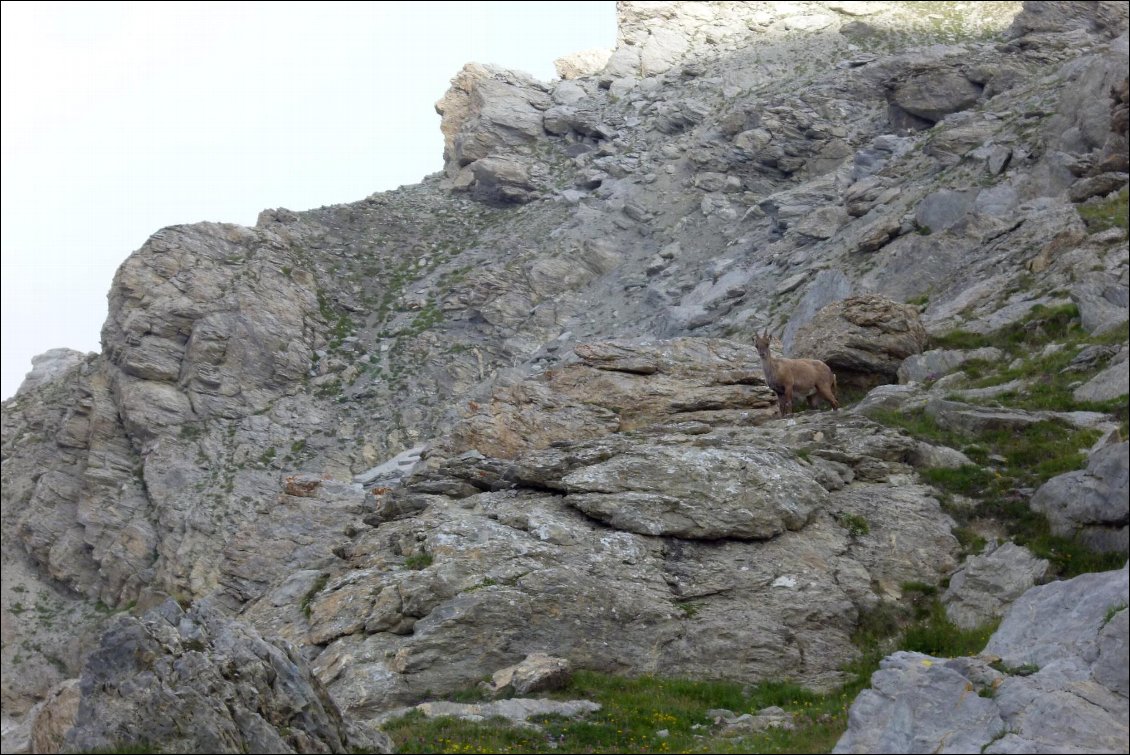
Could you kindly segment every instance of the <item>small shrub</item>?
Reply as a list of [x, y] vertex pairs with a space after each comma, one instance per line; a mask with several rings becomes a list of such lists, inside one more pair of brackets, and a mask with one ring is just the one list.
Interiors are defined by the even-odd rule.
[[855, 538], [869, 534], [870, 530], [868, 521], [863, 517], [858, 515], [847, 513], [841, 513], [839, 516], [839, 523], [848, 531], [849, 535]]
[[407, 557], [405, 561], [405, 565], [408, 569], [415, 570], [422, 570], [431, 565], [434, 560], [432, 554], [426, 552]]

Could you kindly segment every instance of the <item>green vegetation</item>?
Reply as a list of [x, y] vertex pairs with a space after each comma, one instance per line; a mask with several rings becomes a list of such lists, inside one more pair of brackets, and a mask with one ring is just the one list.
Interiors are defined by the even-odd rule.
[[424, 552], [425, 553], [415, 554], [406, 558], [405, 565], [408, 569], [415, 570], [421, 570], [431, 565], [434, 560], [432, 554]]
[[1015, 676], [1029, 676], [1038, 672], [1039, 668], [1036, 664], [1027, 663], [1016, 667], [1009, 666], [1003, 663], [1003, 661], [998, 660], [990, 664], [993, 669], [1005, 674]]
[[1027, 318], [1020, 322], [1014, 323], [991, 333], [975, 333], [959, 329], [942, 336], [932, 338], [931, 348], [960, 349], [972, 349], [990, 346], [995, 346], [1007, 352], [1015, 352], [1020, 348], [1030, 349], [1051, 342], [1077, 337], [1082, 331], [1079, 321], [1078, 308], [1073, 303], [1054, 307], [1036, 304]]
[[[632, 678], [579, 670], [566, 688], [549, 694], [556, 699], [589, 699], [603, 706], [600, 711], [578, 721], [548, 716], [534, 720], [541, 729], [514, 727], [502, 719], [476, 723], [449, 718], [427, 719], [416, 712], [389, 722], [382, 727], [394, 739], [398, 753], [525, 752], [620, 753], [624, 752], [813, 753], [830, 751], [847, 726], [847, 709], [859, 691], [866, 687], [882, 656], [901, 648], [944, 658], [981, 653], [996, 624], [963, 631], [948, 621], [931, 585], [909, 583], [902, 585], [909, 598], [904, 604], [885, 603], [863, 616], [853, 640], [861, 649], [860, 657], [844, 669], [848, 682], [830, 693], [818, 694], [786, 681], [747, 685], [724, 681], [697, 681], [647, 676]], [[752, 713], [777, 705], [793, 716], [794, 730], [777, 729], [726, 738], [714, 729], [705, 711], [724, 708], [737, 714]], [[474, 702], [483, 699], [477, 688], [449, 696], [453, 701]]]
[[[416, 713], [390, 722], [381, 727], [395, 740], [397, 753], [525, 752], [529, 753], [554, 752], [598, 753], [617, 752], [828, 752], [846, 727], [847, 697], [839, 692], [820, 696], [790, 683], [769, 683], [751, 687], [732, 682], [667, 679], [652, 677], [629, 678], [578, 670], [568, 687], [551, 695], [561, 699], [587, 699], [600, 703], [603, 709], [576, 722], [552, 715], [535, 719], [541, 730], [513, 727], [501, 719], [479, 723], [444, 718], [428, 720]], [[795, 730], [773, 729], [760, 734], [729, 738], [711, 736], [706, 711], [717, 707], [738, 713], [753, 712], [772, 705], [780, 706], [794, 715]]]
[[849, 534], [854, 538], [860, 537], [869, 534], [870, 528], [868, 521], [864, 517], [853, 514], [839, 514], [839, 521], [841, 525], [848, 530]]
[[1130, 203], [1130, 187], [1123, 187], [1115, 197], [1094, 202], [1090, 202], [1076, 206], [1077, 211], [1091, 233], [1096, 233], [1116, 227], [1121, 228], [1125, 233], [1128, 229], [1128, 218]]
[[316, 596], [325, 586], [329, 579], [329, 573], [323, 573], [318, 577], [302, 599], [300, 605], [304, 615], [309, 618], [311, 614], [311, 607], [313, 600]]
[[1124, 602], [1110, 607], [1107, 610], [1103, 620], [1102, 625], [1104, 627], [1112, 620], [1117, 613], [1126, 609], [1128, 604]]
[[684, 601], [676, 603], [676, 607], [679, 608], [686, 618], [693, 618], [699, 612], [699, 608], [693, 603]]
[[[1005, 527], [1013, 540], [1052, 562], [1057, 574], [1066, 578], [1085, 572], [1115, 569], [1125, 560], [1123, 555], [1094, 553], [1070, 539], [1053, 535], [1044, 516], [1028, 509], [1030, 493], [1054, 476], [1086, 467], [1087, 451], [1100, 436], [1097, 430], [1081, 429], [1054, 421], [1042, 421], [1021, 429], [994, 430], [971, 435], [942, 428], [923, 410], [904, 412], [876, 412], [871, 418], [929, 442], [960, 449], [975, 463], [958, 468], [921, 470], [922, 477], [946, 494], [942, 504], [959, 525], [954, 533], [968, 553], [979, 552], [986, 542], [977, 533], [977, 524], [989, 520]], [[973, 380], [972, 387], [981, 388], [1016, 381], [1019, 386], [979, 403], [999, 403], [1011, 409], [1066, 411], [1084, 410], [1106, 412], [1121, 421], [1124, 435], [1127, 427], [1127, 404], [1124, 398], [1100, 403], [1075, 401], [1073, 388], [1101, 368], [1101, 364], [1084, 370], [1066, 369], [1084, 346], [1122, 344], [1129, 335], [1127, 325], [1099, 337], [1090, 336], [1081, 328], [1078, 309], [1073, 303], [1054, 307], [1036, 306], [1026, 319], [987, 335], [958, 330], [934, 340], [935, 347], [965, 349], [994, 345], [1007, 353], [999, 362], [968, 362], [961, 367]], [[955, 496], [973, 499], [974, 505], [956, 505]], [[1057, 344], [1059, 348], [1047, 349], [1047, 344]]]
[[[1096, 430], [1078, 429], [1053, 421], [1040, 422], [1021, 430], [1000, 430], [983, 433], [973, 438], [938, 427], [930, 416], [920, 410], [906, 413], [884, 412], [872, 415], [877, 421], [903, 429], [918, 438], [960, 449], [977, 464], [953, 469], [943, 468], [920, 470], [921, 477], [948, 495], [942, 500], [943, 506], [959, 525], [955, 535], [975, 553], [985, 544], [971, 526], [978, 520], [992, 519], [1006, 527], [1015, 541], [1050, 561], [1058, 574], [1066, 578], [1086, 572], [1118, 568], [1126, 558], [1122, 555], [1094, 553], [1070, 539], [1052, 535], [1046, 517], [1029, 509], [1026, 491], [1032, 491], [1054, 476], [1086, 466], [1086, 449], [1096, 441], [1099, 434]], [[954, 505], [953, 494], [977, 499], [975, 507]]]

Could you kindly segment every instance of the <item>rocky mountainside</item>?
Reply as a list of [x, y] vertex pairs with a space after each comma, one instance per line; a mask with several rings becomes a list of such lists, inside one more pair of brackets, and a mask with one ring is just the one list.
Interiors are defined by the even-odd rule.
[[[209, 223], [161, 229], [121, 265], [112, 286], [100, 355], [50, 351], [3, 411], [3, 704], [6, 746], [47, 727], [35, 749], [98, 746], [109, 738], [161, 737], [188, 749], [388, 747], [365, 723], [387, 710], [464, 688], [531, 653], [548, 653], [589, 669], [762, 681], [786, 677], [821, 690], [838, 685], [862, 614], [900, 599], [907, 583], [940, 585], [966, 557], [944, 497], [922, 474], [998, 462], [909, 436], [868, 416], [921, 409], [947, 428], [1021, 428], [1045, 420], [1098, 429], [1092, 459], [1039, 491], [1019, 490], [1061, 535], [1116, 554], [1127, 551], [1127, 456], [1108, 403], [1126, 396], [1128, 15], [1124, 3], [622, 3], [615, 51], [559, 60], [560, 82], [468, 63], [436, 106], [445, 140], [445, 172], [355, 203], [306, 211], [264, 210], [254, 228]], [[1027, 413], [976, 405], [992, 397], [936, 380], [969, 364], [1025, 361], [992, 345], [975, 352], [929, 350], [940, 336], [1040, 330], [1040, 313], [1070, 306], [1093, 343], [1076, 357], [1078, 411]], [[138, 670], [198, 667], [200, 682], [160, 682], [241, 697], [231, 657], [258, 657], [257, 707], [204, 727], [211, 739], [192, 742], [179, 732], [114, 729], [97, 684], [148, 689], [109, 664], [115, 637], [151, 649]], [[854, 411], [805, 413], [781, 422], [751, 341], [765, 327], [779, 335], [784, 354], [825, 359]], [[969, 560], [951, 585], [954, 620], [996, 617], [1046, 573], [1008, 545]], [[1017, 379], [1013, 393], [1033, 394], [1042, 381]]]

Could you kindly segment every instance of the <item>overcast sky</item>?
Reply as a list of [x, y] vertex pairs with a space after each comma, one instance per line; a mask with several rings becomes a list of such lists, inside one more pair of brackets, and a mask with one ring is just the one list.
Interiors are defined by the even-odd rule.
[[609, 2], [154, 3], [2, 3], [2, 89], [2, 397], [11, 397], [31, 366], [30, 357], [57, 346], [97, 352], [108, 290], [116, 267], [160, 227], [208, 220], [253, 225], [260, 209], [278, 207], [296, 210], [359, 200], [372, 193], [415, 182], [442, 168], [442, 139], [433, 105], [465, 62], [475, 61], [524, 70], [544, 80], [555, 79], [553, 59], [580, 50], [614, 45], [615, 3]]

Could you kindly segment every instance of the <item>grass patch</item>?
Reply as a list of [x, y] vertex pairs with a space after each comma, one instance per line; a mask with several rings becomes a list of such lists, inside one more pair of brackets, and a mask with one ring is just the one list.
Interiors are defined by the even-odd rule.
[[868, 521], [863, 517], [858, 515], [843, 513], [838, 518], [840, 523], [848, 532], [853, 538], [863, 536], [869, 534], [870, 528]]
[[999, 624], [999, 619], [972, 629], [963, 629], [953, 624], [946, 615], [944, 607], [939, 600], [933, 599], [921, 610], [924, 614], [917, 622], [906, 629], [902, 641], [903, 649], [946, 658], [976, 655], [983, 651], [993, 633]]
[[[965, 631], [948, 622], [933, 585], [911, 582], [903, 585], [905, 600], [900, 603], [883, 603], [861, 615], [853, 640], [861, 650], [859, 657], [844, 669], [849, 678], [841, 688], [822, 695], [783, 680], [747, 686], [737, 682], [643, 677], [624, 677], [584, 670], [577, 671], [567, 687], [548, 695], [557, 699], [587, 699], [600, 703], [603, 709], [579, 721], [547, 716], [535, 721], [541, 730], [513, 727], [501, 719], [476, 723], [447, 718], [427, 719], [416, 712], [381, 726], [393, 739], [398, 753], [526, 752], [619, 753], [629, 752], [758, 753], [813, 753], [830, 751], [846, 729], [848, 708], [860, 690], [866, 688], [882, 656], [897, 649], [913, 650], [945, 658], [981, 653], [996, 623]], [[708, 709], [727, 709], [737, 714], [752, 713], [776, 705], [793, 715], [794, 730], [776, 730], [724, 738], [705, 715]], [[449, 699], [472, 701], [482, 699], [478, 688], [453, 695]]]
[[408, 569], [415, 570], [421, 570], [431, 565], [434, 559], [431, 553], [421, 553], [407, 557], [405, 561], [405, 565]]
[[[393, 738], [398, 753], [454, 752], [601, 753], [634, 752], [828, 752], [846, 727], [846, 708], [850, 701], [844, 693], [818, 695], [793, 684], [778, 682], [749, 686], [727, 681], [698, 681], [652, 677], [629, 678], [582, 670], [575, 673], [569, 685], [551, 696], [560, 699], [588, 699], [600, 703], [603, 709], [580, 720], [568, 720], [553, 715], [536, 719], [541, 731], [514, 727], [501, 720], [474, 723], [448, 718], [429, 720], [416, 713], [387, 723], [381, 727]], [[796, 728], [728, 738], [713, 735], [705, 711], [716, 707], [740, 713], [754, 712], [775, 704], [794, 714]], [[666, 729], [666, 738], [657, 733]]]
[[[881, 412], [871, 415], [879, 422], [904, 429], [910, 434], [931, 442], [959, 448], [977, 462], [994, 466], [967, 465], [956, 469], [926, 469], [919, 472], [927, 482], [947, 494], [943, 506], [959, 525], [954, 535], [973, 553], [985, 545], [973, 526], [977, 520], [990, 519], [1004, 525], [1016, 543], [1025, 546], [1038, 556], [1049, 560], [1057, 576], [1068, 578], [1082, 573], [1120, 568], [1125, 559], [1124, 554], [1094, 552], [1073, 540], [1052, 534], [1046, 517], [1028, 508], [1030, 493], [1054, 476], [1086, 467], [1086, 451], [1099, 437], [1097, 430], [1075, 428], [1053, 421], [1040, 422], [1021, 430], [1004, 430], [988, 432], [972, 437], [939, 427], [929, 415], [920, 410], [912, 412]], [[948, 505], [948, 495], [960, 495], [978, 501], [974, 508]]]
[[1076, 205], [1077, 212], [1086, 225], [1089, 232], [1093, 234], [1113, 228], [1121, 228], [1124, 232], [1128, 230], [1128, 201], [1130, 201], [1130, 187], [1123, 187], [1115, 197], [1099, 201]]
[[1109, 607], [1106, 612], [1100, 628], [1106, 626], [1114, 617], [1119, 612], [1127, 608], [1127, 602], [1122, 602], [1122, 603]]
[[1073, 303], [1050, 307], [1042, 304], [1035, 305], [1026, 319], [989, 333], [976, 333], [959, 329], [931, 339], [931, 348], [952, 349], [972, 349], [993, 346], [1008, 352], [1014, 352], [1022, 348], [1026, 350], [1051, 342], [1076, 340], [1084, 334], [1080, 325], [1078, 307]]
[[303, 597], [300, 603], [301, 610], [306, 617], [310, 619], [312, 602], [316, 596], [325, 586], [329, 579], [329, 574], [323, 573], [317, 578], [312, 586]]

